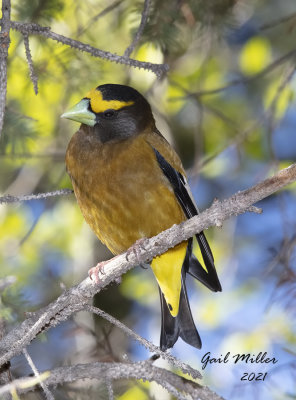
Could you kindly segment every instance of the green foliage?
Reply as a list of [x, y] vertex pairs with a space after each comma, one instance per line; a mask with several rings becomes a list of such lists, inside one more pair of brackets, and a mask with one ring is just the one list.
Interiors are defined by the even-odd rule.
[[13, 12], [17, 20], [39, 23], [43, 24], [47, 24], [55, 19], [59, 19], [59, 17], [64, 8], [64, 0], [25, 0], [18, 2], [14, 5]]
[[[224, 27], [227, 20], [235, 3], [235, 0], [211, 0], [206, 2], [199, 0], [192, 0], [184, 2], [176, 1], [171, 1], [153, 0], [152, 2], [150, 18], [144, 32], [143, 42], [152, 42], [159, 46], [166, 57], [179, 56], [187, 51], [191, 38], [200, 33], [202, 29], [218, 29], [222, 22]], [[141, 2], [138, 7], [139, 11], [143, 7]]]
[[10, 155], [12, 156], [16, 154], [25, 153], [30, 153], [34, 142], [39, 134], [35, 129], [35, 125], [36, 121], [31, 118], [24, 115], [21, 110], [21, 105], [16, 98], [14, 99], [7, 104], [7, 108], [5, 116], [5, 124], [6, 128], [2, 139], [2, 143], [1, 148], [2, 154]]

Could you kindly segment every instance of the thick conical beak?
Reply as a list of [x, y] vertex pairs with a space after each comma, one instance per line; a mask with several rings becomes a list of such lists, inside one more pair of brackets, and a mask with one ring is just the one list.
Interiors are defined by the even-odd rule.
[[88, 109], [89, 103], [89, 99], [82, 99], [80, 102], [70, 109], [61, 115], [61, 118], [65, 118], [79, 122], [93, 127], [96, 123], [96, 119], [95, 114]]

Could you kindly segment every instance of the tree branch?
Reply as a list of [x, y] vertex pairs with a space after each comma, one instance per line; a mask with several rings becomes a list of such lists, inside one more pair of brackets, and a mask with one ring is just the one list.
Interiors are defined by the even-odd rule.
[[69, 38], [51, 31], [49, 27], [43, 27], [35, 23], [27, 23], [15, 21], [10, 21], [11, 25], [11, 28], [20, 32], [24, 35], [37, 35], [42, 36], [46, 38], [51, 39], [68, 46], [90, 54], [95, 57], [106, 59], [110, 61], [141, 69], [148, 70], [154, 73], [160, 78], [167, 73], [169, 68], [167, 64], [157, 64], [148, 62], [144, 62], [133, 59], [123, 56], [118, 55], [113, 53], [96, 48], [88, 44], [83, 43], [80, 41]]
[[2, 131], [4, 120], [6, 100], [7, 86], [7, 64], [8, 50], [10, 43], [10, 34], [9, 36], [11, 22], [10, 17], [11, 7], [10, 0], [2, 0], [2, 17], [1, 22], [0, 45], [0, 137]]
[[29, 74], [31, 81], [33, 85], [34, 91], [37, 96], [38, 93], [38, 78], [36, 74], [34, 69], [33, 62], [30, 49], [29, 39], [28, 34], [23, 34], [24, 44], [27, 61], [29, 69]]
[[[271, 177], [244, 191], [240, 192], [221, 202], [216, 200], [211, 207], [200, 214], [180, 224], [176, 225], [154, 237], [146, 240], [144, 247], [139, 250], [136, 255], [132, 252], [122, 254], [110, 260], [100, 278], [99, 284], [95, 284], [91, 279], [87, 278], [79, 284], [66, 291], [54, 302], [33, 314], [4, 337], [0, 342], [0, 366], [4, 364], [14, 356], [20, 354], [25, 347], [41, 332], [50, 328], [69, 318], [73, 313], [83, 310], [91, 298], [104, 287], [137, 265], [151, 261], [154, 257], [165, 252], [170, 248], [200, 232], [212, 226], [221, 226], [223, 221], [233, 216], [246, 212], [255, 203], [274, 193], [289, 184], [296, 181], [296, 164], [292, 164]], [[158, 354], [163, 357], [165, 353], [159, 350]]]
[[[294, 49], [280, 57], [271, 63], [261, 71], [258, 73], [246, 78], [242, 78], [234, 79], [229, 82], [223, 86], [217, 88], [206, 90], [202, 90], [198, 92], [194, 93], [188, 92], [188, 97], [194, 97], [198, 99], [203, 96], [208, 95], [212, 95], [217, 94], [237, 85], [246, 84], [261, 78], [266, 75], [272, 71], [276, 68], [295, 56], [296, 54], [296, 49]], [[178, 100], [178, 97], [174, 98], [174, 99]]]
[[[244, 142], [248, 135], [252, 132], [266, 120], [272, 122], [272, 127], [274, 130], [275, 118], [275, 111], [276, 105], [283, 91], [291, 81], [295, 73], [296, 67], [293, 65], [292, 67], [288, 68], [283, 75], [281, 81], [271, 102], [268, 108], [263, 111], [256, 121], [251, 123], [252, 124], [243, 130], [235, 128], [238, 133], [230, 141], [223, 145], [211, 154], [197, 162], [195, 166], [191, 169], [191, 173], [193, 174], [198, 172], [208, 163], [229, 147], [232, 146], [238, 146]], [[205, 110], [210, 109], [206, 105]], [[224, 122], [226, 117], [223, 114]]]
[[[11, 381], [10, 364], [10, 362], [6, 363], [0, 367], [0, 386], [7, 384]], [[0, 311], [3, 307], [2, 300], [1, 296], [3, 291], [8, 287], [12, 285], [15, 281], [16, 280], [14, 276], [8, 276], [0, 280]], [[2, 313], [0, 315], [0, 339], [1, 339], [5, 336], [6, 330], [6, 321], [4, 315], [5, 314], [1, 315]], [[12, 395], [8, 392], [1, 397], [2, 400], [12, 400]]]
[[26, 348], [24, 348], [23, 351], [23, 353], [34, 374], [34, 375], [38, 380], [39, 378], [39, 383], [45, 394], [46, 400], [54, 400], [54, 398], [52, 394], [48, 388], [46, 383], [43, 381], [39, 372], [33, 361]]
[[274, 28], [279, 25], [284, 23], [292, 21], [296, 19], [296, 13], [292, 13], [292, 14], [286, 16], [275, 20], [269, 21], [269, 22], [262, 25], [258, 28], [259, 31], [263, 31], [269, 29]]
[[201, 379], [202, 375], [196, 370], [192, 368], [188, 365], [177, 359], [169, 353], [160, 353], [160, 348], [137, 334], [121, 322], [104, 311], [95, 306], [86, 305], [84, 310], [95, 314], [103, 318], [111, 323], [123, 331], [128, 336], [132, 338], [137, 341], [149, 350], [150, 352], [155, 353], [163, 358], [175, 367], [190, 375], [196, 379]]
[[38, 200], [50, 197], [65, 195], [68, 195], [73, 193], [73, 189], [62, 189], [51, 192], [48, 192], [29, 195], [13, 196], [12, 196], [8, 194], [1, 197], [0, 198], [0, 204], [14, 203], [19, 202], [25, 201]]
[[[202, 386], [193, 381], [177, 375], [174, 373], [165, 369], [157, 367], [153, 365], [152, 359], [146, 361], [123, 363], [109, 363], [97, 362], [57, 368], [47, 372], [47, 376], [43, 380], [41, 374], [40, 377], [46, 386], [53, 386], [76, 381], [82, 379], [95, 379], [103, 382], [124, 379], [131, 379], [152, 381], [156, 382], [166, 389], [178, 399], [186, 400], [185, 395], [190, 395], [192, 399], [209, 400], [221, 400], [223, 399], [205, 386]], [[15, 388], [20, 394], [34, 390], [34, 385], [39, 383], [36, 379], [28, 377], [14, 380], [13, 382], [0, 388], [0, 395], [8, 392]]]
[[144, 8], [142, 14], [141, 21], [138, 29], [136, 33], [132, 42], [125, 51], [124, 53], [124, 57], [129, 57], [134, 50], [140, 39], [148, 19], [149, 13], [150, 4], [151, 0], [144, 0]]

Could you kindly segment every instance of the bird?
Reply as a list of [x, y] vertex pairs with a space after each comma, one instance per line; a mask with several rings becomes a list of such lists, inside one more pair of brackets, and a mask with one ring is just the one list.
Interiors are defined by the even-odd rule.
[[[151, 237], [198, 214], [198, 209], [193, 199], [187, 180], [186, 174], [179, 156], [157, 128], [150, 104], [142, 94], [130, 86], [109, 83], [100, 85], [90, 90], [80, 102], [60, 116], [81, 123], [77, 132], [72, 136], [66, 151], [66, 170], [70, 177], [78, 204], [86, 221], [99, 239], [115, 255], [123, 253], [139, 240]], [[186, 290], [186, 275], [191, 275], [212, 291], [217, 292], [222, 290], [215, 266], [213, 255], [204, 233], [200, 232], [192, 238], [179, 244], [153, 259], [150, 264], [159, 287], [161, 314], [160, 348], [166, 350], [173, 347], [179, 337], [188, 344], [198, 349], [203, 345], [193, 319]], [[200, 260], [194, 255], [193, 246], [196, 241], [200, 249]]]

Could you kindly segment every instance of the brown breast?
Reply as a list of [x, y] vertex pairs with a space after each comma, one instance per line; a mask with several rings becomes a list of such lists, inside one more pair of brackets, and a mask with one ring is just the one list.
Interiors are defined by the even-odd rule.
[[167, 179], [163, 174], [158, 164], [151, 144], [171, 163], [181, 172], [183, 172], [181, 163], [177, 155], [164, 139], [158, 134], [145, 133], [123, 141], [100, 143], [92, 136], [78, 130], [71, 140], [67, 149], [66, 160], [67, 169], [72, 181], [76, 197], [85, 219], [99, 238], [115, 255], [124, 251], [140, 238], [153, 236], [174, 224], [179, 223], [185, 219], [184, 214]]

